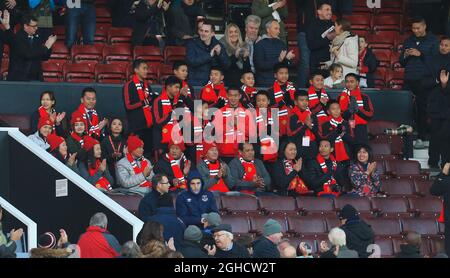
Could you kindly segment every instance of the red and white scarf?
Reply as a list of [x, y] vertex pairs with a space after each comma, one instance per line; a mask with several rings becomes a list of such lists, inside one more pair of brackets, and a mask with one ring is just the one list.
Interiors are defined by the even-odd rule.
[[268, 128], [273, 126], [274, 122], [272, 116], [270, 108], [267, 111], [267, 116], [265, 117], [261, 112], [260, 108], [256, 108], [256, 125], [258, 133], [257, 133], [260, 139], [261, 151], [263, 161], [275, 162], [278, 157], [278, 147], [274, 139], [275, 134], [268, 135]]
[[[311, 111], [308, 109], [304, 111], [301, 111], [296, 105], [290, 112], [291, 115], [295, 115], [298, 117], [297, 121], [297, 125], [300, 124], [305, 124], [305, 122], [308, 116], [311, 116]], [[305, 132], [305, 136], [310, 137], [310, 142], [315, 141], [316, 137], [312, 130], [311, 130], [307, 127]], [[291, 130], [290, 134], [291, 132], [290, 136], [294, 135]]]
[[[339, 103], [341, 107], [342, 112], [343, 112], [347, 111], [350, 104], [350, 97], [353, 96], [355, 97], [358, 105], [359, 110], [363, 110], [364, 108], [364, 103], [363, 101], [361, 92], [359, 86], [358, 88], [352, 91], [345, 89], [341, 95], [339, 99]], [[367, 121], [362, 118], [356, 114], [355, 113], [354, 118], [356, 125], [366, 125]]]
[[[207, 166], [208, 166], [209, 170], [209, 177], [212, 178], [216, 178], [218, 175], [221, 165], [220, 161], [218, 159], [214, 162], [208, 161], [210, 160], [205, 159], [204, 161]], [[229, 190], [222, 177], [211, 188], [209, 188], [209, 191], [218, 191], [224, 193], [229, 192]]]
[[[95, 187], [101, 189], [108, 191], [112, 191], [112, 187], [110, 181], [104, 177], [102, 177], [96, 182]], [[88, 172], [90, 176], [94, 176], [98, 171], [99, 167], [102, 162], [100, 159], [96, 159], [96, 162], [94, 168], [90, 166], [88, 168]]]
[[76, 140], [81, 146], [82, 148], [84, 144], [84, 137], [80, 137], [76, 132], [72, 132], [71, 134], [72, 138]]
[[[293, 191], [298, 194], [305, 194], [310, 192], [304, 181], [297, 175], [296, 175], [294, 179], [293, 178], [289, 184], [288, 191]], [[283, 164], [284, 164], [285, 174], [288, 175], [294, 170], [293, 165], [294, 167], [294, 162], [295, 161], [291, 160], [284, 159]]]
[[201, 99], [211, 105], [216, 103], [221, 99], [222, 99], [227, 103], [228, 101], [227, 96], [227, 92], [225, 86], [223, 82], [219, 84], [215, 85], [210, 81], [209, 81], [207, 85], [202, 89], [201, 94]]
[[[186, 189], [187, 185], [187, 182], [180, 166], [177, 162], [170, 154], [166, 153], [166, 159], [170, 162], [171, 168], [175, 178], [178, 179], [178, 185], [171, 188], [170, 190], [172, 191], [178, 189]], [[181, 163], [181, 159], [184, 163], [185, 166], [187, 162], [187, 160], [183, 153], [180, 159], [180, 165]]]
[[[279, 119], [279, 124], [280, 136], [286, 135], [287, 133], [288, 121], [288, 108], [286, 104], [286, 102], [283, 103], [285, 104], [280, 107], [278, 107], [279, 109], [278, 115]], [[276, 81], [275, 80], [273, 87], [275, 101], [278, 106], [280, 102], [284, 101], [284, 96], [285, 92], [281, 89], [281, 85]], [[286, 86], [286, 92], [289, 93], [289, 97], [293, 100], [294, 100], [295, 94], [296, 89], [295, 88], [291, 82], [288, 82]]]
[[[163, 89], [159, 99], [161, 103], [163, 111], [163, 118], [170, 114], [172, 114], [169, 121], [162, 129], [162, 137], [161, 144], [168, 144], [171, 142], [169, 141], [184, 142], [183, 137], [180, 126], [173, 112], [176, 105], [179, 97], [175, 97], [172, 103], [168, 96], [167, 92]], [[190, 113], [189, 109], [185, 106], [185, 112]], [[175, 137], [172, 137], [172, 133], [174, 133]]]
[[[317, 106], [321, 107], [320, 99], [314, 87], [312, 85], [308, 90], [309, 107], [312, 109], [316, 116], [318, 120], [319, 125], [327, 121], [327, 116], [326, 112], [322, 109], [318, 110]], [[321, 97], [324, 97], [329, 98], [325, 90], [323, 88], [321, 91]]]
[[[143, 157], [139, 159], [137, 160], [133, 158], [133, 157], [129, 152], [126, 156], [133, 169], [134, 173], [137, 175], [143, 173], [143, 172], [149, 164], [147, 160], [144, 158]], [[139, 184], [139, 187], [150, 187], [152, 186], [150, 182], [147, 179]], [[140, 161], [141, 166], [139, 168], [138, 160]]]
[[138, 93], [138, 96], [140, 101], [145, 103], [142, 108], [143, 110], [144, 116], [146, 120], [147, 126], [148, 128], [152, 126], [153, 124], [153, 120], [151, 112], [150, 101], [150, 94], [148, 85], [146, 81], [143, 82], [143, 85], [140, 81], [137, 75], [133, 75], [133, 83], [134, 83]]
[[240, 156], [239, 155], [239, 159], [244, 170], [244, 174], [242, 178], [242, 180], [250, 182], [253, 181], [254, 176], [258, 175], [257, 174], [257, 172], [254, 160], [253, 160], [249, 162], [245, 160]]
[[182, 80], [182, 88], [187, 88], [187, 90], [188, 96], [192, 98], [192, 93], [189, 85], [186, 80]]
[[[339, 192], [334, 192], [332, 188], [332, 186], [336, 186], [337, 182], [333, 176], [331, 176], [331, 179], [324, 183], [323, 186], [323, 191], [319, 192], [317, 196], [326, 195], [332, 195], [339, 196]], [[316, 160], [317, 158], [318, 163], [319, 163], [323, 173], [327, 174], [329, 170], [326, 164], [326, 162], [324, 158], [319, 154], [318, 154]], [[333, 171], [336, 171], [337, 167], [337, 163], [333, 155], [330, 155], [330, 159], [332, 162]]]
[[249, 108], [254, 108], [253, 102], [255, 97], [258, 92], [259, 91], [255, 88], [243, 85], [241, 88], [241, 89], [243, 93], [243, 97], [241, 101], [245, 103], [248, 107]]
[[[349, 160], [350, 159], [347, 153], [342, 137], [338, 135], [335, 140], [334, 145], [334, 150], [336, 159], [338, 162], [345, 161]], [[338, 125], [342, 124], [344, 120], [341, 116], [339, 118], [335, 119], [330, 116], [330, 124], [335, 130], [338, 126]]]
[[[101, 130], [99, 128], [99, 120], [98, 115], [95, 109], [89, 110], [83, 105], [85, 104], [81, 104], [78, 109], [79, 112], [83, 115], [83, 119], [88, 123], [88, 128], [89, 130], [87, 132], [90, 137], [93, 134], [98, 135], [96, 136], [100, 137]], [[88, 112], [92, 112], [92, 119], [89, 118]]]
[[[48, 119], [51, 115], [52, 114], [56, 112], [54, 108], [52, 108], [50, 113], [49, 114], [43, 106], [40, 106], [38, 109], [39, 116], [40, 118], [44, 117], [48, 117]], [[52, 134], [56, 134], [56, 128], [55, 123], [53, 123], [52, 130]]]

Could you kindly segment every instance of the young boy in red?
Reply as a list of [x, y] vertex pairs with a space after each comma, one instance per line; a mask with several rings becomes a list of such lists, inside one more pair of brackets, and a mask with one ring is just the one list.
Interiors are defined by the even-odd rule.
[[226, 105], [228, 101], [227, 98], [227, 91], [223, 82], [224, 77], [222, 69], [216, 67], [212, 67], [210, 73], [210, 81], [205, 85], [201, 91], [201, 97], [200, 95], [201, 100], [207, 103], [212, 107], [213, 106], [219, 108], [221, 108]]
[[241, 101], [242, 105], [246, 108], [253, 108], [255, 107], [256, 95], [259, 91], [254, 87], [255, 83], [255, 80], [253, 72], [249, 71], [243, 73], [240, 81], [243, 85], [241, 87], [241, 96], [242, 94]]
[[308, 90], [309, 106], [311, 113], [317, 117], [318, 123], [320, 125], [327, 121], [326, 107], [329, 100], [328, 94], [326, 92], [324, 88], [324, 77], [319, 73], [312, 73], [310, 80], [310, 86]]

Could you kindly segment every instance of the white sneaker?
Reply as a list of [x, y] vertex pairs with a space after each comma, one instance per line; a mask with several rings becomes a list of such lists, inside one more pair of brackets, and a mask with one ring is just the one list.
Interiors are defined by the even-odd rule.
[[424, 143], [421, 139], [417, 139], [414, 145], [414, 149], [425, 149], [426, 147]]

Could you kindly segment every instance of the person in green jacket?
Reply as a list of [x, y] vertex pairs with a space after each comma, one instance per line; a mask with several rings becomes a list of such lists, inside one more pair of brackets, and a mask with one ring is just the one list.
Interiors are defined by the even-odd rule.
[[[285, 27], [284, 20], [288, 19], [288, 13], [287, 0], [253, 0], [252, 5], [252, 14], [260, 17], [262, 21], [260, 27], [260, 31], [261, 35], [266, 34], [265, 24], [270, 20], [274, 19], [278, 21], [280, 25], [280, 33], [279, 37], [283, 42], [287, 43], [287, 33]], [[277, 12], [279, 18], [273, 15]]]

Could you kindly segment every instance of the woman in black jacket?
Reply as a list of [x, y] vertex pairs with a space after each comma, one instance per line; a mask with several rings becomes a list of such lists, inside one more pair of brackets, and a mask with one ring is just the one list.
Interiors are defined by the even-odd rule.
[[296, 159], [297, 155], [297, 148], [295, 142], [288, 142], [280, 148], [280, 153], [278, 161], [274, 165], [272, 177], [275, 182], [273, 187], [273, 191], [279, 195], [288, 196], [295, 196], [299, 194], [305, 194], [310, 192], [303, 180], [302, 163], [302, 159]]
[[108, 131], [108, 135], [101, 142], [102, 156], [106, 159], [109, 171], [114, 180], [115, 178], [115, 168], [116, 164], [120, 159], [124, 157], [124, 148], [126, 144], [126, 139], [127, 139], [124, 135], [124, 125], [122, 119], [118, 118], [113, 118], [110, 125]]
[[[379, 64], [377, 59], [370, 48], [369, 48], [365, 37], [359, 37], [359, 62], [358, 66], [359, 68], [359, 72], [362, 77], [360, 85], [362, 87], [375, 88], [374, 78], [374, 74]], [[364, 83], [363, 84], [364, 79], [366, 80], [366, 87]]]

